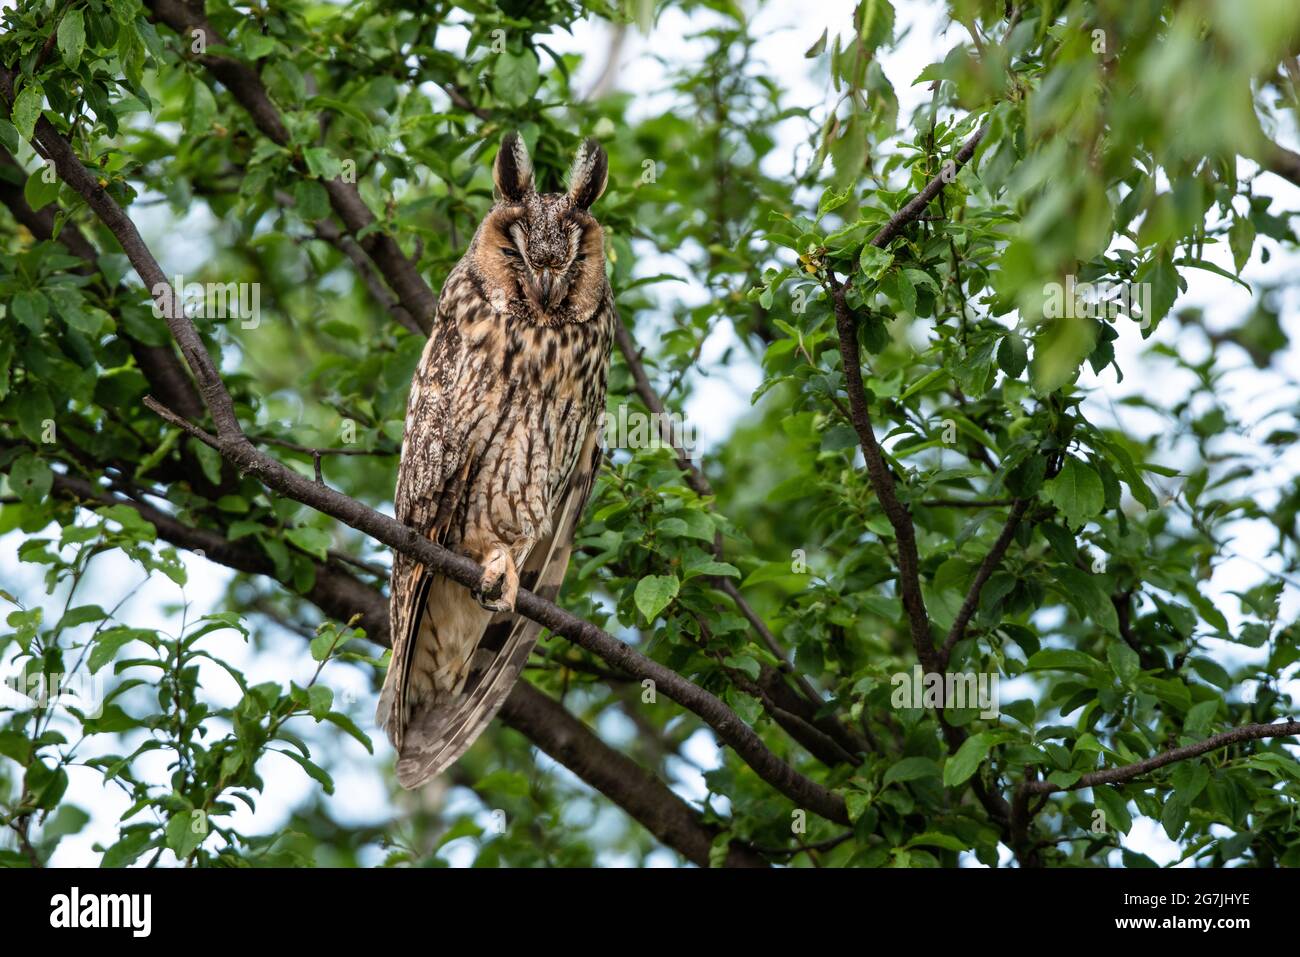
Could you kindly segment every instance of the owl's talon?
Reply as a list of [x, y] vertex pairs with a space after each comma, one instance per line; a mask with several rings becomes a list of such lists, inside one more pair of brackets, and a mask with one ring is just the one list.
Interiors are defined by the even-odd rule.
[[483, 608], [495, 612], [513, 612], [518, 590], [518, 577], [512, 558], [506, 549], [498, 547], [491, 550], [483, 564], [484, 573], [480, 589], [473, 594], [475, 598]]

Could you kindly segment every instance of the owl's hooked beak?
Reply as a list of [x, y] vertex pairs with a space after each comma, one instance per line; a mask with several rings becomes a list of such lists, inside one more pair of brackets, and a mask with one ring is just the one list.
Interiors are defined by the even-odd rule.
[[554, 304], [553, 300], [557, 287], [557, 278], [553, 270], [542, 268], [537, 270], [535, 276], [539, 298], [544, 309], [549, 311]]

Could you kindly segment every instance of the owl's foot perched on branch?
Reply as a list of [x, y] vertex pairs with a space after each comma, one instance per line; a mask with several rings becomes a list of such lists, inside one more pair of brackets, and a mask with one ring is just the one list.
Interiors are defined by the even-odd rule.
[[519, 586], [518, 574], [512, 556], [504, 546], [496, 546], [488, 550], [482, 563], [484, 571], [481, 588], [473, 595], [481, 606], [488, 610], [496, 612], [510, 612], [514, 610]]

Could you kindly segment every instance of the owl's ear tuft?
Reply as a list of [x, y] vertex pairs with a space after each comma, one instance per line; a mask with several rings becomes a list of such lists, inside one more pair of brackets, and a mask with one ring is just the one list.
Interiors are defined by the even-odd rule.
[[590, 208], [604, 192], [608, 178], [608, 158], [602, 147], [593, 139], [588, 139], [578, 149], [570, 172], [568, 195], [575, 206], [585, 210]]
[[504, 136], [493, 167], [493, 174], [496, 187], [501, 196], [509, 202], [517, 203], [534, 190], [534, 178], [532, 162], [522, 137], [516, 132], [511, 131]]

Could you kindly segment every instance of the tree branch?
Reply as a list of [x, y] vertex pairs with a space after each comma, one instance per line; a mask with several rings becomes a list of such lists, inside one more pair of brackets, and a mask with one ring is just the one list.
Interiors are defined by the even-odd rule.
[[633, 378], [635, 390], [658, 424], [662, 441], [673, 449], [678, 467], [683, 471], [687, 484], [702, 498], [714, 497], [714, 492], [706, 476], [691, 460], [689, 455], [679, 444], [663, 403], [650, 382], [636, 344], [627, 328], [620, 322], [616, 322], [614, 339]]
[[1001, 561], [1007, 550], [1021, 520], [1030, 503], [1030, 499], [1017, 499], [1013, 505], [1009, 516], [998, 538], [982, 562], [946, 638], [939, 656], [942, 668], [946, 669], [953, 649], [961, 639], [979, 601], [982, 589]]
[[919, 559], [914, 527], [909, 509], [898, 499], [893, 479], [874, 431], [861, 370], [861, 359], [857, 336], [857, 325], [846, 299], [846, 288], [828, 268], [828, 277], [838, 334], [852, 421], [863, 451], [870, 483], [894, 532], [898, 552], [899, 587], [913, 645], [919, 660], [927, 672], [942, 673], [942, 661], [934, 646], [920, 584]]
[[[708, 867], [710, 850], [719, 829], [703, 823], [695, 810], [650, 773], [600, 739], [557, 702], [525, 680], [516, 685], [500, 713], [503, 721], [628, 813], [665, 845], [702, 867]], [[55, 473], [54, 492], [61, 497], [82, 503], [126, 504], [154, 526], [161, 539], [201, 554], [204, 558], [239, 571], [275, 578], [274, 564], [255, 546], [230, 541], [220, 532], [193, 527], [140, 500], [119, 498], [83, 479]], [[357, 615], [368, 639], [385, 648], [391, 643], [387, 600], [382, 594], [331, 563], [314, 562], [315, 582], [305, 597], [335, 620], [350, 621]], [[760, 856], [736, 842], [728, 851], [727, 866], [767, 866]]]
[[[371, 296], [401, 325], [416, 334], [425, 335], [426, 331], [388, 289], [375, 271], [372, 262], [353, 237], [342, 230], [331, 219], [323, 219], [311, 224], [316, 237], [333, 246], [352, 262]], [[281, 206], [290, 207], [295, 205], [294, 197], [283, 191], [277, 190], [274, 194], [276, 200]]]
[[[516, 612], [571, 640], [605, 660], [609, 664], [643, 680], [651, 679], [659, 690], [705, 720], [758, 775], [797, 804], [838, 823], [849, 822], [843, 798], [802, 775], [771, 752], [758, 735], [718, 698], [666, 667], [646, 657], [599, 628], [575, 616], [531, 592], [521, 589], [518, 594]], [[269, 488], [342, 521], [470, 589], [479, 590], [483, 570], [470, 559], [451, 552], [416, 534], [412, 529], [327, 486], [313, 482], [256, 449], [241, 432], [210, 435], [149, 398], [144, 403], [163, 418], [219, 451], [241, 471], [252, 475]], [[182, 313], [181, 323], [190, 322]]]
[[[638, 348], [630, 331], [619, 321], [615, 329], [615, 341], [633, 379], [635, 391], [652, 414], [659, 426], [661, 439], [673, 449], [678, 466], [683, 472], [688, 486], [703, 498], [714, 498], [712, 486], [701, 469], [678, 443], [663, 401], [650, 381]], [[767, 625], [740, 592], [735, 583], [724, 575], [710, 578], [711, 583], [729, 597], [753, 628], [762, 643], [778, 661], [781, 672], [793, 678], [808, 701], [819, 707], [826, 702], [806, 677], [794, 669], [787, 651], [783, 648]], [[847, 729], [837, 719], [831, 718], [822, 727], [823, 733], [830, 733], [848, 754], [869, 750], [867, 743]], [[716, 535], [713, 544], [714, 555], [720, 562], [725, 560], [721, 535]]]
[[[564, 707], [526, 682], [518, 682], [500, 713], [506, 722], [522, 732], [540, 748], [613, 801], [642, 824], [664, 844], [675, 849], [701, 867], [709, 867], [709, 852], [717, 831], [701, 822], [698, 814], [654, 776], [631, 759], [603, 743]], [[734, 841], [728, 850], [727, 867], [767, 867], [761, 855]]]
[[1100, 770], [1082, 775], [1079, 780], [1069, 787], [1063, 787], [1047, 780], [1027, 781], [1019, 789], [1025, 793], [1044, 795], [1060, 791], [1072, 791], [1105, 784], [1123, 783], [1146, 773], [1179, 761], [1190, 759], [1237, 743], [1268, 738], [1300, 735], [1300, 720], [1290, 720], [1279, 723], [1271, 724], [1260, 723], [1242, 726], [1210, 737], [1202, 741], [1163, 752], [1145, 760], [1121, 767]]
[[[859, 437], [871, 485], [894, 532], [898, 550], [899, 586], [913, 644], [919, 660], [927, 672], [942, 673], [944, 665], [944, 655], [935, 649], [920, 584], [919, 560], [914, 527], [909, 509], [897, 496], [894, 480], [874, 432], [861, 370], [861, 357], [857, 336], [857, 322], [847, 300], [848, 285], [841, 282], [829, 267], [827, 272], [853, 426]], [[891, 217], [870, 241], [869, 245], [882, 249], [909, 224], [920, 216], [930, 202], [971, 158], [989, 129], [987, 124], [981, 127], [964, 142], [950, 166], [929, 181], [921, 191]]]
[[[138, 367], [154, 391], [168, 404], [190, 418], [202, 416], [203, 405], [193, 383], [172, 348], [165, 346], [149, 346], [135, 339], [119, 326], [118, 335], [127, 342]], [[0, 202], [8, 208], [16, 221], [25, 227], [39, 240], [54, 240], [55, 205], [51, 204], [38, 211], [32, 210], [24, 197], [22, 184], [29, 174], [7, 151], [0, 149]], [[74, 255], [82, 259], [85, 265], [77, 270], [83, 275], [100, 277], [97, 265], [97, 251], [73, 222], [65, 222], [56, 239]], [[5, 176], [6, 171], [20, 176], [18, 185], [11, 183]], [[116, 292], [125, 293], [120, 287]]]
[[[438, 298], [420, 274], [416, 264], [406, 257], [395, 240], [381, 229], [365, 230], [375, 225], [376, 219], [362, 198], [356, 184], [347, 182], [341, 176], [322, 182], [334, 210], [353, 237], [365, 235], [356, 241], [370, 257], [396, 294], [400, 303], [426, 333], [431, 329]], [[288, 130], [256, 71], [251, 67], [230, 58], [204, 53], [194, 56], [232, 95], [246, 110], [256, 127], [273, 142], [282, 147], [293, 150]], [[201, 34], [205, 47], [227, 44], [227, 40], [211, 26], [204, 15], [181, 0], [148, 0], [147, 5], [153, 16], [187, 39]], [[302, 167], [303, 159], [295, 154], [295, 163]]]
[[1286, 179], [1295, 185], [1300, 186], [1300, 154], [1274, 142], [1265, 140], [1263, 154], [1259, 161], [1264, 169]]

